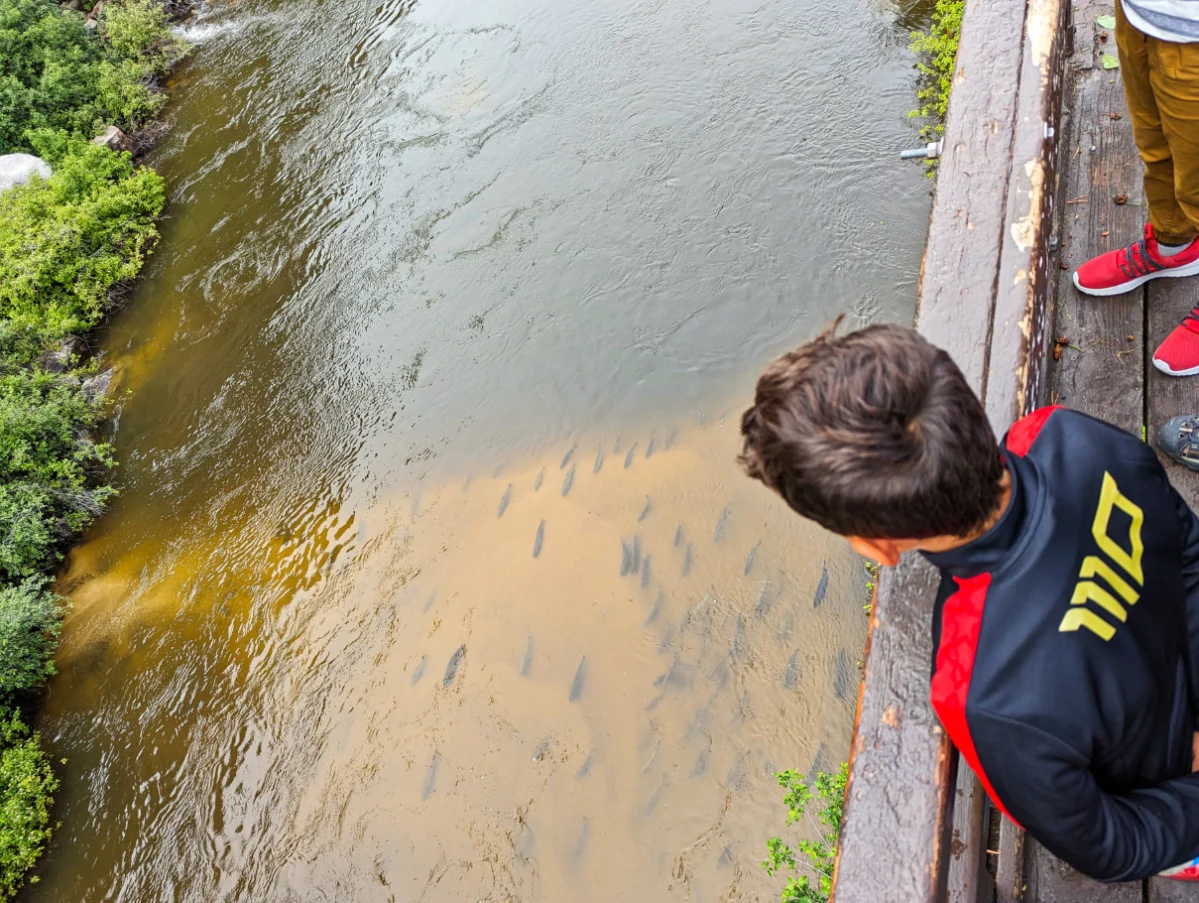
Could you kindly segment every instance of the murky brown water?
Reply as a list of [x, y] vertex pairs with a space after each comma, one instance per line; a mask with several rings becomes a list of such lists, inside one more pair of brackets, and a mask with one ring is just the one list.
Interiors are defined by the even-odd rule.
[[927, 211], [927, 180], [893, 156], [912, 139], [907, 21], [877, 0], [577, 2], [247, 2], [211, 9], [192, 29], [201, 44], [175, 85], [172, 136], [155, 157], [174, 194], [162, 245], [133, 301], [102, 339], [130, 394], [119, 416], [122, 497], [69, 561], [62, 581], [75, 603], [40, 726], [54, 754], [67, 757], [57, 815], [64, 822], [28, 901], [570, 901], [767, 900], [775, 885], [756, 865], [784, 817], [771, 771], [834, 764], [847, 750], [863, 632], [863, 571], [842, 545], [791, 514], [735, 471], [736, 420], [761, 363], [844, 310], [861, 319], [909, 319]]

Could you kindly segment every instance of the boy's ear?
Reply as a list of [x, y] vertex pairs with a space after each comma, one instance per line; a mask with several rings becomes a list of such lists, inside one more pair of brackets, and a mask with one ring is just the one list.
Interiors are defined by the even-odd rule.
[[857, 536], [848, 537], [852, 549], [864, 557], [872, 559], [881, 565], [893, 567], [898, 564], [901, 552], [907, 548], [900, 541], [889, 539], [869, 539]]

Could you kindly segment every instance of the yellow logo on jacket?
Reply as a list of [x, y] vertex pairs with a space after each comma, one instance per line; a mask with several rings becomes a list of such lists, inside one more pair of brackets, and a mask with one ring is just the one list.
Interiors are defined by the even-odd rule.
[[[1058, 631], [1065, 632], [1087, 629], [1107, 642], [1114, 636], [1119, 625], [1127, 621], [1127, 608], [1138, 601], [1144, 578], [1142, 567], [1143, 550], [1142, 529], [1144, 518], [1142, 509], [1121, 493], [1114, 478], [1106, 471], [1092, 527], [1092, 533], [1103, 555], [1089, 555], [1083, 561], [1070, 602], [1071, 607], [1062, 620]], [[1130, 518], [1127, 541], [1118, 540], [1109, 535], [1111, 516], [1117, 508]]]

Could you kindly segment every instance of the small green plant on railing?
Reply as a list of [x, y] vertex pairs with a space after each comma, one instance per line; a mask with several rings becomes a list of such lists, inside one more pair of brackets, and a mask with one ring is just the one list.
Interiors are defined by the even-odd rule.
[[[797, 771], [787, 770], [775, 774], [779, 784], [784, 790], [784, 802], [788, 809], [787, 824], [792, 825], [805, 817], [816, 834], [816, 840], [799, 840], [793, 848], [777, 836], [768, 840], [768, 857], [762, 864], [770, 876], [783, 869], [790, 873], [780, 895], [780, 903], [827, 903], [830, 896], [849, 765], [844, 762], [836, 774], [821, 772], [816, 775], [814, 793], [807, 779]], [[814, 798], [822, 806], [817, 814], [818, 824], [808, 812], [808, 805]]]
[[[917, 90], [918, 108], [910, 113], [911, 117], [925, 120], [920, 133], [923, 140], [930, 142], [936, 141], [943, 135], [944, 123], [955, 66], [964, 4], [964, 0], [937, 0], [928, 30], [912, 32], [911, 49], [917, 56], [916, 68], [919, 74]], [[930, 171], [936, 166], [934, 161], [929, 161]]]
[[865, 567], [868, 577], [865, 587], [865, 602], [863, 605], [863, 609], [868, 616], [872, 615], [874, 595], [877, 584], [879, 569], [878, 563], [871, 560], [866, 560]]

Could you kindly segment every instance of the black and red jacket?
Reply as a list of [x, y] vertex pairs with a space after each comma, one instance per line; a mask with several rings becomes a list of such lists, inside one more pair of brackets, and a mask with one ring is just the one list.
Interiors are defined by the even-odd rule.
[[1004, 454], [1012, 479], [1011, 504], [991, 530], [960, 548], [926, 556], [943, 574], [934, 617], [933, 706], [952, 740], [982, 781], [994, 803], [1047, 848], [1085, 874], [1103, 880], [1139, 880], [1199, 857], [1199, 774], [1191, 774], [1192, 737], [1197, 725], [1192, 661], [1199, 660], [1199, 523], [1173, 487], [1152, 449], [1131, 435], [1085, 415], [1057, 407], [1043, 408], [1015, 423], [1006, 437]]

